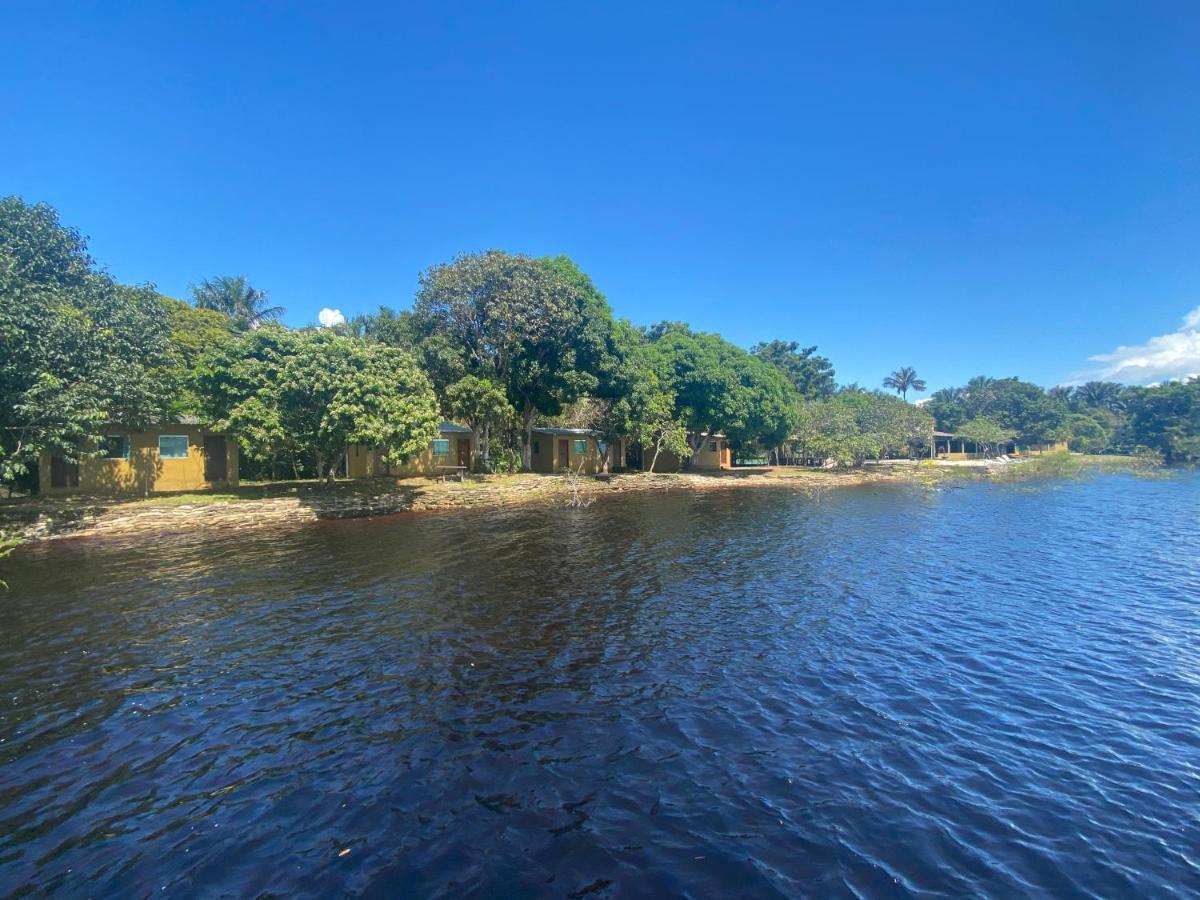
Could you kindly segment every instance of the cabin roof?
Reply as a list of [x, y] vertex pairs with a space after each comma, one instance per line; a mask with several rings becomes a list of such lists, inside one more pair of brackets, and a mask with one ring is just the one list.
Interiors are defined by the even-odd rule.
[[468, 434], [472, 432], [470, 428], [453, 422], [445, 421], [440, 424], [438, 429], [440, 433], [453, 433]]
[[599, 433], [588, 429], [551, 427], [535, 427], [531, 430], [536, 433], [558, 436], [595, 436]]

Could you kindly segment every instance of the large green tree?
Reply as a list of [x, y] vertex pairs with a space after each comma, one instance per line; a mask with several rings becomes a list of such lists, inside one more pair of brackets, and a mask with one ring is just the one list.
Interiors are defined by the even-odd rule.
[[797, 341], [772, 340], [760, 343], [751, 348], [751, 353], [781, 370], [791, 384], [796, 394], [803, 399], [813, 399], [831, 396], [835, 389], [835, 373], [832, 363], [826, 358], [816, 354], [817, 346], [801, 347]]
[[396, 460], [419, 453], [436, 435], [440, 417], [433, 389], [410, 354], [396, 348], [352, 339], [326, 330], [292, 332], [269, 325], [243, 335], [239, 342], [207, 359], [198, 378], [215, 425], [238, 436], [247, 452], [260, 458], [275, 458], [291, 446], [310, 456], [319, 475], [331, 480], [347, 446], [355, 443], [381, 448], [385, 459]]
[[111, 424], [140, 428], [164, 417], [174, 385], [162, 374], [172, 368], [169, 312], [151, 286], [122, 286], [95, 267], [80, 232], [62, 225], [54, 209], [44, 204], [31, 205], [16, 197], [0, 198], [0, 481], [30, 480], [34, 462], [45, 451], [72, 461], [91, 453]]
[[527, 470], [531, 464], [531, 431], [538, 415], [557, 415], [564, 404], [601, 389], [608, 362], [604, 359], [612, 317], [607, 303], [568, 259], [538, 259], [491, 250], [481, 254], [465, 254], [446, 264], [432, 267], [422, 275], [414, 310], [414, 325], [423, 346], [422, 357], [434, 359], [448, 385], [469, 374], [503, 386], [520, 419], [523, 433], [522, 464]]
[[790, 432], [795, 398], [790, 385], [778, 369], [714, 334], [692, 331], [686, 324], [663, 322], [648, 329], [648, 356], [661, 388], [673, 397], [677, 420], [686, 428], [693, 461], [706, 440], [714, 434], [725, 433], [736, 446], [775, 446]]
[[1124, 398], [1128, 414], [1128, 422], [1125, 428], [1124, 443], [1129, 450], [1147, 449], [1155, 451], [1170, 463], [1200, 460], [1200, 382], [1191, 380], [1187, 382], [1171, 382], [1153, 387], [1128, 388]]

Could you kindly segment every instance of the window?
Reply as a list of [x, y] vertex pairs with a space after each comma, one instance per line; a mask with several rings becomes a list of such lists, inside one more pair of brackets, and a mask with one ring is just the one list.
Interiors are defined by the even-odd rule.
[[129, 444], [128, 437], [124, 435], [106, 435], [101, 446], [103, 459], [129, 459]]
[[433, 456], [438, 457], [444, 457], [449, 455], [449, 439], [435, 439], [432, 443]]
[[159, 457], [165, 459], [188, 458], [188, 437], [184, 435], [159, 435]]
[[585, 454], [587, 449], [587, 444], [586, 440], [574, 440], [574, 452], [577, 454]]
[[533, 441], [532, 448], [532, 454], [540, 454], [540, 445], [538, 441]]
[[718, 446], [716, 441], [710, 441], [708, 450], [715, 452]]

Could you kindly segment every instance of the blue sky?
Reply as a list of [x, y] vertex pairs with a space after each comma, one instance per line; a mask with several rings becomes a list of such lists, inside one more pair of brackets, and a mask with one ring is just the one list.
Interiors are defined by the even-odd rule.
[[[1200, 300], [1200, 11], [1196, 3], [681, 4], [362, 4], [102, 3], [16, 5], [7, 11], [0, 97], [0, 191], [49, 202], [91, 238], [92, 253], [123, 281], [154, 281], [164, 293], [186, 297], [188, 284], [215, 274], [244, 274], [288, 308], [289, 324], [314, 323], [322, 306], [353, 312], [410, 305], [419, 270], [463, 251], [494, 247], [537, 255], [566, 253], [594, 278], [619, 314], [640, 323], [680, 318], [744, 345], [775, 337], [815, 344], [834, 360], [840, 380], [875, 385], [894, 367], [913, 364], [934, 389], [982, 373], [1056, 383], [1080, 373], [1117, 371], [1132, 381], [1199, 364]], [[1167, 357], [1129, 367], [1166, 345]]]

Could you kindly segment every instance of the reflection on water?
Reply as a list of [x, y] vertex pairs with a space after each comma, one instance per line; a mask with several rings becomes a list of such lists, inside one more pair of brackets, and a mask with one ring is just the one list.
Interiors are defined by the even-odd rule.
[[1200, 478], [1162, 482], [1112, 478], [1035, 490], [980, 486], [930, 494], [888, 487], [837, 491], [817, 502], [781, 489], [606, 499], [589, 508], [342, 521], [249, 536], [164, 536], [152, 544], [80, 539], [20, 550], [7, 564], [12, 591], [0, 598], [0, 890], [123, 896], [150, 894], [617, 895], [770, 896], [921, 893], [1183, 895], [1200, 891]]

